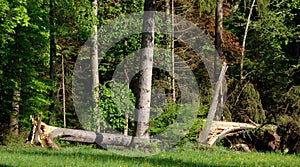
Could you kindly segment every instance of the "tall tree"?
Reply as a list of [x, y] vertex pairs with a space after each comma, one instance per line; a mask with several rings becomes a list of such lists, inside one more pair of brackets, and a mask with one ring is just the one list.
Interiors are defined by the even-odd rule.
[[[92, 107], [93, 112], [97, 113], [98, 107], [99, 91], [98, 90], [99, 83], [98, 64], [98, 55], [97, 36], [97, 24], [96, 21], [92, 27], [93, 29], [93, 34], [91, 40], [91, 51], [90, 55], [91, 63], [92, 81], [92, 96], [93, 100]], [[94, 17], [97, 21], [98, 11], [98, 0], [93, 0], [92, 3], [92, 9], [94, 16]], [[97, 120], [96, 131], [99, 132], [100, 132], [100, 123], [98, 123], [99, 121]]]
[[148, 130], [149, 126], [150, 109], [151, 97], [152, 71], [153, 63], [154, 39], [155, 15], [156, 4], [156, 0], [146, 0], [144, 4], [143, 26], [142, 31], [143, 29], [142, 36], [142, 48], [140, 58], [140, 63], [139, 94], [137, 104], [136, 116], [137, 120], [136, 129], [136, 136], [143, 138], [149, 138]]
[[62, 76], [62, 104], [63, 116], [64, 128], [66, 128], [66, 102], [65, 91], [66, 93], [65, 88], [65, 71], [64, 67], [65, 69], [64, 65], [65, 67], [64, 62], [64, 57], [62, 53], [61, 60]]
[[[217, 60], [218, 56], [221, 57], [222, 57], [222, 38], [223, 22], [223, 0], [217, 0], [217, 2], [215, 14], [215, 47], [217, 51], [218, 54], [215, 54], [214, 61], [214, 84], [215, 88], [214, 90], [216, 91], [216, 85], [218, 81], [219, 77], [217, 64]], [[219, 97], [217, 98], [218, 102], [217, 113], [216, 119], [219, 120], [221, 115], [219, 114], [222, 113], [222, 108], [224, 105], [224, 100], [225, 102], [222, 90], [223, 89], [220, 89], [220, 94], [219, 92], [214, 92], [220, 95], [216, 97]], [[220, 80], [220, 83], [224, 82], [223, 81], [223, 77], [221, 82]], [[222, 88], [222, 86], [220, 86], [221, 88]]]
[[[51, 78], [53, 88], [55, 87], [55, 78], [56, 70], [55, 66], [56, 62], [56, 46], [55, 29], [55, 0], [50, 0], [50, 5], [49, 3], [50, 11], [50, 19], [49, 17], [50, 25], [50, 80]], [[52, 112], [52, 114], [54, 114], [55, 104], [55, 98], [54, 89], [52, 89], [50, 91], [50, 98], [52, 101], [52, 102], [49, 108], [50, 112]]]
[[218, 53], [218, 55], [215, 55], [214, 62], [214, 82], [216, 83], [218, 78], [217, 69], [217, 65], [216, 60], [217, 62], [217, 57], [215, 56], [222, 56], [222, 30], [223, 12], [223, 0], [217, 0], [217, 3], [215, 15], [215, 47]]
[[174, 30], [174, 17], [175, 13], [174, 4], [174, 0], [171, 0], [171, 12], [172, 10], [171, 15], [172, 13], [171, 22], [171, 30], [172, 28], [171, 33], [172, 31], [171, 36], [171, 53], [172, 69], [172, 82], [171, 80], [172, 88], [172, 100], [175, 104], [176, 100], [176, 96], [175, 83], [175, 49], [174, 51], [175, 47]]

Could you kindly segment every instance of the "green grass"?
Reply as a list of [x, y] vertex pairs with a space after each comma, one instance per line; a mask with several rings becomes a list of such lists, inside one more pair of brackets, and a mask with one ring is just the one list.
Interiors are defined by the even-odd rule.
[[145, 157], [128, 157], [120, 155], [107, 151], [89, 148], [63, 148], [60, 150], [56, 150], [33, 147], [0, 147], [0, 166], [8, 167], [12, 166], [19, 167], [25, 167], [29, 166], [36, 167], [42, 166], [53, 167], [65, 166], [66, 167], [75, 167], [79, 166], [88, 167], [98, 166], [109, 167], [148, 167], [156, 166], [171, 167], [176, 166], [181, 167], [212, 166], [285, 166], [292, 166], [290, 167], [300, 166], [300, 155], [290, 155], [270, 153], [251, 153], [235, 152], [221, 148], [214, 148], [203, 151], [197, 150], [178, 151], [166, 152], [151, 156]]

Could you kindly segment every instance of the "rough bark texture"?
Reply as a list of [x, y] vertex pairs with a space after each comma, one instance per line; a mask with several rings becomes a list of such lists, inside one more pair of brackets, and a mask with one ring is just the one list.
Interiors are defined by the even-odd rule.
[[140, 67], [139, 90], [139, 95], [137, 103], [136, 120], [136, 136], [138, 137], [149, 138], [148, 129], [149, 125], [148, 125], [150, 114], [151, 92], [152, 76], [153, 58], [154, 42], [155, 12], [155, 0], [146, 0], [144, 6], [144, 11], [148, 11], [143, 14], [143, 24], [142, 43], [142, 47], [140, 59]]

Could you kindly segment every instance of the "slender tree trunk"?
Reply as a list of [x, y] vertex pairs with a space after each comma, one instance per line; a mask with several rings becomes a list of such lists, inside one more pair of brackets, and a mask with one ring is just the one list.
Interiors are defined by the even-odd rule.
[[[99, 91], [98, 90], [99, 83], [98, 64], [98, 55], [97, 36], [97, 24], [93, 25], [93, 35], [91, 39], [91, 52], [90, 56], [91, 62], [92, 82], [92, 95], [93, 101], [92, 106], [94, 114], [97, 114], [98, 108]], [[93, 13], [95, 18], [97, 18], [98, 8], [98, 2], [97, 0], [93, 0], [92, 3]], [[100, 132], [100, 120], [96, 120], [95, 124], [96, 123], [97, 124], [94, 130], [95, 130], [98, 132]]]
[[[124, 42], [124, 53], [123, 51], [124, 57], [124, 70], [125, 80], [125, 84], [128, 85], [128, 90], [129, 88], [129, 83], [130, 81], [128, 76], [127, 65], [127, 61], [125, 57], [127, 54], [127, 46], [128, 44], [126, 39]], [[125, 112], [124, 115], [125, 119], [124, 134], [126, 136], [128, 135], [129, 123], [129, 115], [128, 111], [123, 111]]]
[[[19, 121], [18, 116], [20, 111], [21, 93], [21, 85], [22, 81], [21, 79], [22, 71], [22, 67], [16, 67], [19, 68], [18, 73], [19, 71], [19, 75], [16, 76], [16, 79], [17, 83], [16, 87], [13, 91], [12, 104], [12, 111], [10, 115], [10, 134], [14, 136], [18, 136], [19, 132]], [[21, 64], [22, 58], [19, 58], [18, 60], [19, 64]]]
[[[166, 21], [167, 27], [169, 32], [169, 25], [171, 25], [171, 37], [169, 40], [168, 35], [166, 39], [167, 43], [167, 49], [171, 48], [171, 83], [172, 98], [172, 102], [176, 103], [176, 99], [175, 80], [174, 76], [175, 72], [174, 54], [174, 2], [175, 1], [171, 0], [171, 6], [170, 4], [170, 0], [166, 0], [166, 17], [167, 15]], [[171, 19], [169, 18], [170, 12], [171, 9]]]
[[136, 136], [139, 138], [144, 138], [148, 140], [149, 138], [148, 130], [149, 124], [150, 111], [151, 95], [152, 73], [153, 62], [154, 40], [155, 14], [155, 10], [156, 2], [155, 0], [146, 0], [144, 6], [144, 12], [148, 12], [143, 14], [143, 24], [142, 43], [142, 47], [140, 59], [140, 66], [139, 91], [139, 95], [137, 103], [136, 118]]
[[242, 53], [241, 57], [240, 70], [240, 81], [244, 80], [243, 79], [243, 73], [244, 57], [245, 48], [247, 33], [248, 33], [248, 29], [250, 24], [252, 12], [255, 4], [255, 0], [253, 0], [249, 13], [246, 26], [245, 30], [244, 35], [242, 46]]
[[175, 53], [174, 48], [175, 50], [174, 32], [174, 17], [175, 13], [174, 4], [174, 0], [171, 0], [171, 8], [172, 12], [171, 25], [172, 29], [171, 40], [171, 53], [172, 69], [172, 100], [175, 104], [176, 100], [176, 96], [175, 83]]
[[[54, 89], [55, 86], [55, 77], [56, 71], [55, 67], [56, 61], [56, 47], [55, 30], [55, 20], [54, 22], [55, 16], [55, 0], [50, 0], [50, 80], [52, 81], [52, 85]], [[49, 111], [52, 112], [52, 116], [54, 115], [55, 105], [55, 96], [54, 91], [53, 89], [51, 90], [50, 91], [50, 98], [52, 101], [52, 102], [49, 107]]]
[[[217, 62], [218, 56], [221, 57], [222, 57], [222, 31], [223, 11], [222, 6], [223, 8], [223, 0], [218, 0], [215, 14], [215, 47], [217, 51], [218, 54], [216, 55], [215, 53], [214, 62], [214, 87], [216, 87], [216, 84], [218, 80], [218, 71]], [[221, 106], [223, 106], [223, 102], [224, 102], [222, 90], [220, 89], [222, 91], [218, 92], [214, 92], [219, 94], [218, 99], [218, 106], [216, 110], [217, 114], [215, 117], [217, 121], [218, 120], [219, 120], [221, 116], [220, 113], [222, 113], [222, 109]], [[222, 79], [221, 84], [223, 81]]]
[[200, 143], [205, 144], [207, 143], [208, 136], [210, 131], [211, 127], [212, 124], [217, 111], [219, 103], [219, 99], [220, 94], [219, 93], [221, 89], [223, 80], [224, 79], [227, 68], [227, 64], [224, 62], [219, 76], [215, 85], [215, 90], [212, 103], [210, 107], [209, 112], [207, 117], [205, 126], [201, 132], [199, 139]]
[[19, 123], [18, 116], [20, 109], [20, 91], [19, 86], [18, 89], [17, 87], [15, 91], [14, 89], [13, 96], [12, 109], [12, 113], [10, 115], [10, 134], [14, 136], [17, 136], [19, 133]]
[[63, 53], [61, 58], [62, 64], [61, 66], [62, 70], [62, 104], [63, 116], [64, 128], [66, 128], [66, 106], [65, 91], [65, 79], [64, 64], [64, 58]]
[[223, 0], [218, 0], [215, 14], [215, 47], [217, 51], [218, 55], [215, 55], [214, 62], [214, 83], [216, 83], [218, 78], [217, 59], [218, 56], [222, 57], [222, 29], [223, 11], [222, 9], [223, 5]]

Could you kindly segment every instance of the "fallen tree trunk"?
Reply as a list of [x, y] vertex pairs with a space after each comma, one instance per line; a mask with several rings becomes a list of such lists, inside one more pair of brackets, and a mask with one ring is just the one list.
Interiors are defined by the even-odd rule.
[[107, 145], [125, 146], [129, 146], [131, 142], [132, 138], [131, 136], [127, 136], [118, 134], [100, 133], [92, 132], [94, 131], [79, 130], [63, 128], [56, 128], [56, 129], [49, 133], [48, 136], [48, 140], [54, 141], [52, 140], [55, 138], [59, 138], [60, 140], [71, 141], [86, 143], [95, 144], [102, 145], [100, 146]]
[[119, 134], [99, 133], [98, 133], [91, 131], [71, 129], [66, 128], [62, 128], [51, 126], [48, 125], [43, 122], [41, 122], [40, 116], [38, 121], [35, 121], [32, 116], [32, 132], [30, 132], [30, 135], [26, 141], [30, 141], [32, 145], [33, 144], [41, 144], [42, 147], [48, 147], [58, 149], [58, 146], [53, 141], [54, 138], [59, 138], [60, 140], [80, 142], [84, 143], [97, 144], [101, 146], [109, 145], [124, 146], [130, 146], [132, 140], [132, 136], [127, 136]]

